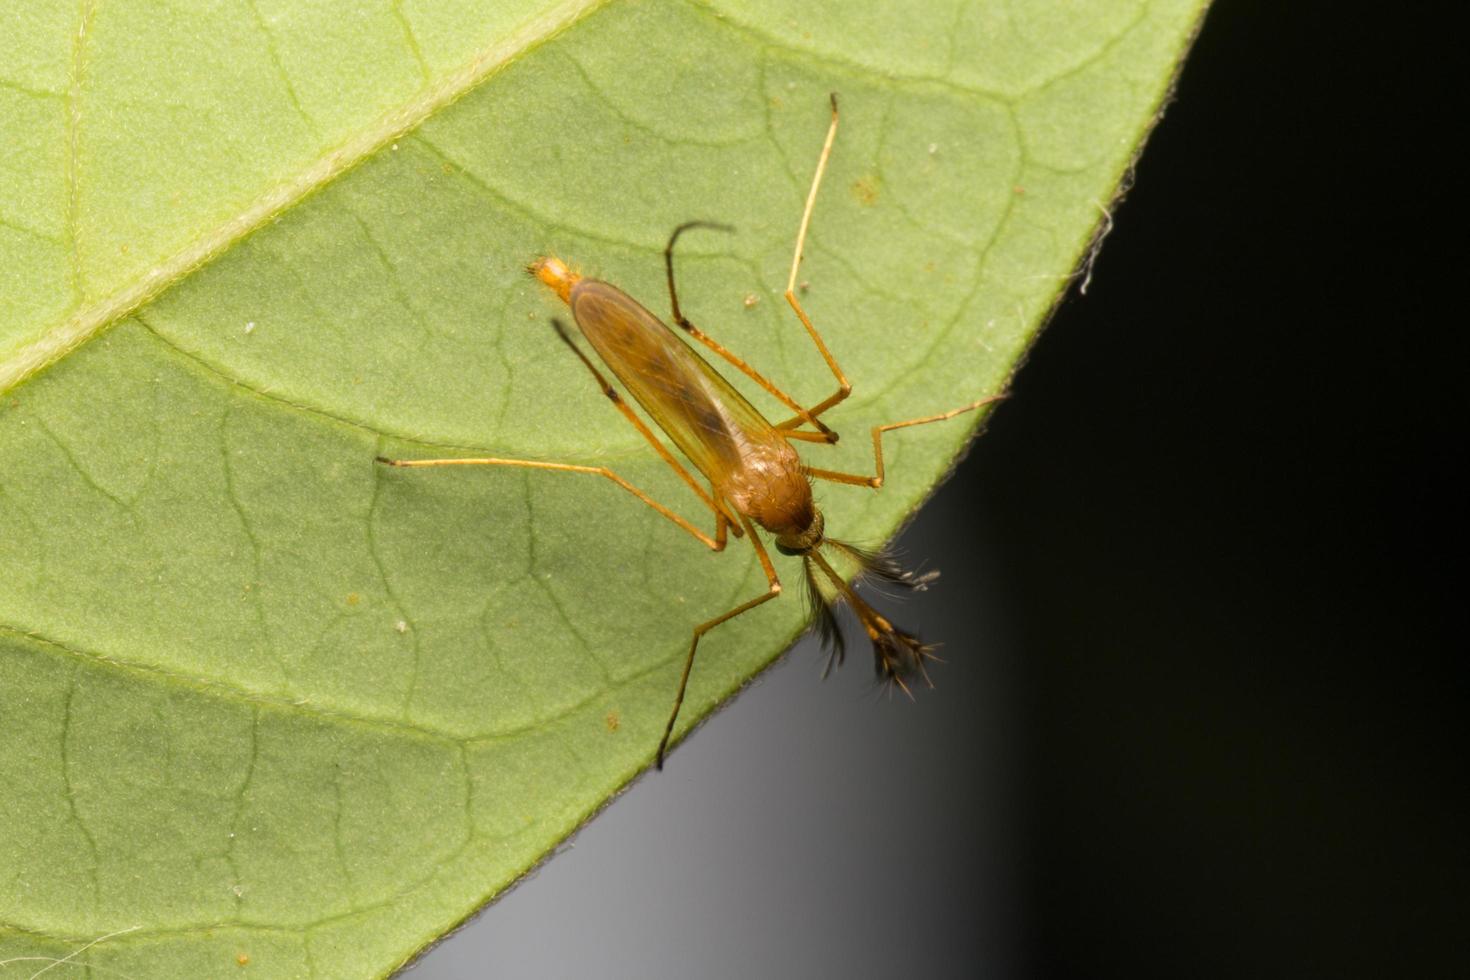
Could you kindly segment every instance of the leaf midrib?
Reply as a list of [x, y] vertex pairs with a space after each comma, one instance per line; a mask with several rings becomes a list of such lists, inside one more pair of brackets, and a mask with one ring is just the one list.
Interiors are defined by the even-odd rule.
[[250, 205], [116, 291], [63, 320], [0, 361], [0, 395], [13, 388], [188, 277], [199, 268], [215, 260], [262, 225], [286, 211], [486, 81], [513, 60], [589, 15], [608, 0], [567, 0], [529, 21], [504, 39], [483, 49], [463, 66], [419, 92], [414, 99], [383, 114], [355, 136], [326, 153], [293, 178], [274, 186]]

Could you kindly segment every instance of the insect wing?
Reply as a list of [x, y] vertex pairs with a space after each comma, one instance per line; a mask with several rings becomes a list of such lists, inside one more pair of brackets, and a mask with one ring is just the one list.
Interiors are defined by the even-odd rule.
[[672, 330], [623, 291], [597, 280], [581, 280], [572, 291], [569, 302], [577, 324], [599, 355], [642, 407], [697, 468], [719, 488], [744, 465], [745, 451], [753, 444], [765, 444], [780, 438], [769, 421]]

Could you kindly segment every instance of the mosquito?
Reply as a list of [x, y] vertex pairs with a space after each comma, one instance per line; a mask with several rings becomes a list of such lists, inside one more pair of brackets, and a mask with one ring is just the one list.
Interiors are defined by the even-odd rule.
[[850, 563], [862, 573], [908, 588], [922, 587], [929, 577], [905, 573], [886, 553], [869, 551], [827, 536], [823, 517], [813, 500], [812, 480], [880, 489], [884, 482], [883, 433], [946, 420], [999, 400], [997, 394], [942, 413], [876, 426], [871, 430], [875, 473], [866, 475], [807, 466], [792, 443], [834, 444], [839, 436], [820, 417], [849, 397], [852, 386], [797, 297], [796, 282], [813, 210], [839, 127], [838, 101], [831, 95], [831, 119], [804, 206], [784, 296], [837, 382], [834, 392], [808, 408], [688, 320], [681, 311], [675, 283], [674, 248], [682, 234], [696, 227], [730, 231], [731, 227], [701, 220], [679, 225], [667, 241], [664, 258], [673, 321], [680, 331], [734, 367], [794, 414], [774, 425], [742, 395], [681, 335], [615, 285], [579, 275], [558, 258], [542, 256], [526, 270], [566, 303], [579, 330], [605, 366], [708, 484], [707, 490], [629, 405], [560, 319], [551, 318], [556, 333], [593, 376], [606, 397], [714, 515], [711, 536], [607, 467], [503, 458], [377, 459], [394, 467], [503, 466], [599, 476], [610, 480], [715, 552], [724, 551], [728, 535], [748, 537], [768, 583], [764, 592], [694, 627], [673, 705], [656, 753], [657, 768], [662, 769], [702, 636], [716, 627], [779, 596], [783, 587], [756, 526], [770, 534], [779, 553], [801, 558], [816, 625], [833, 650], [828, 667], [843, 660], [842, 636], [832, 608], [845, 601], [871, 642], [879, 679], [907, 691], [916, 678], [928, 683], [926, 665], [934, 649], [896, 626], [861, 597], [838, 567]]

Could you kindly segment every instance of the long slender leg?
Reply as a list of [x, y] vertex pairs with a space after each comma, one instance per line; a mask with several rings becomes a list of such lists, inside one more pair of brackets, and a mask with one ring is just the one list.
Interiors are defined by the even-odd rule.
[[768, 555], [749, 519], [741, 515], [740, 519], [756, 552], [768, 582], [767, 592], [727, 612], [694, 628], [690, 647], [682, 672], [674, 704], [657, 751], [657, 768], [662, 770], [667, 747], [684, 699], [699, 640], [704, 633], [725, 622], [776, 597], [783, 589]]
[[839, 115], [836, 94], [831, 95], [831, 121], [808, 194], [800, 224], [785, 294], [785, 298], [800, 320], [838, 383], [838, 388], [833, 394], [795, 417], [778, 424], [778, 428], [789, 429], [815, 418], [847, 398], [851, 391], [851, 385], [824, 341], [799, 302], [796, 292], [796, 280], [818, 191], [828, 163], [838, 127]]
[[866, 476], [812, 468], [805, 471], [811, 477], [839, 483], [879, 488], [883, 485], [885, 473], [881, 439], [884, 432], [914, 426], [946, 420], [1000, 400], [1007, 396], [1002, 394], [988, 397], [950, 411], [933, 415], [874, 427], [872, 433], [875, 463], [875, 476]]
[[624, 489], [677, 525], [714, 551], [722, 551], [726, 543], [726, 530], [729, 523], [722, 510], [716, 509], [716, 535], [712, 538], [696, 528], [687, 520], [656, 501], [647, 494], [608, 468], [561, 463], [485, 457], [473, 458], [411, 459], [394, 459], [378, 456], [376, 462], [395, 467], [432, 467], [462, 465], [489, 465], [597, 475], [608, 479]]
[[664, 255], [673, 319], [679, 327], [750, 378], [789, 408], [798, 413], [798, 424], [809, 423], [819, 430], [821, 437], [810, 441], [837, 442], [838, 436], [806, 410], [798, 401], [767, 379], [740, 357], [699, 329], [683, 315], [677, 297], [672, 250], [682, 233], [693, 228], [707, 228], [733, 232], [732, 226], [706, 221], [691, 221], [678, 226], [671, 235], [666, 245]]
[[786, 439], [827, 444], [835, 443], [838, 439], [838, 435], [835, 431], [829, 430], [825, 433], [820, 431], [814, 432], [798, 429], [783, 429], [780, 434]]
[[725, 547], [727, 530], [732, 529], [737, 537], [744, 533], [724, 501], [703, 489], [623, 400], [605, 377], [572, 340], [565, 325], [554, 317], [552, 323], [559, 337], [592, 373], [604, 394], [653, 447], [660, 456], [716, 515], [715, 536], [711, 538], [608, 468], [559, 463], [495, 458], [469, 458], [400, 460], [378, 457], [376, 461], [389, 465], [403, 467], [421, 467], [455, 465], [495, 465], [600, 475], [616, 483], [688, 532], [713, 550], [720, 551]]

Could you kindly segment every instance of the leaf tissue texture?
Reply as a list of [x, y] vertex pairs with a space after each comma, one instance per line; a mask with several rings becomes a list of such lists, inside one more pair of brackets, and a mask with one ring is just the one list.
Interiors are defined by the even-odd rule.
[[[607, 465], [703, 525], [699, 504], [607, 403], [548, 327], [556, 301], [521, 271], [530, 258], [553, 253], [664, 310], [660, 248], [673, 225], [696, 217], [735, 223], [735, 234], [692, 233], [683, 241], [682, 300], [693, 320], [810, 403], [833, 383], [779, 293], [834, 90], [845, 113], [802, 270], [805, 303], [856, 386], [830, 420], [849, 438], [806, 454], [833, 468], [868, 468], [867, 426], [947, 409], [1001, 389], [1079, 263], [1159, 110], [1204, 8], [1203, 0], [984, 0], [870, 4], [285, 0], [33, 0], [0, 12], [0, 287], [0, 977], [89, 967], [102, 976], [370, 976], [388, 974], [519, 877], [651, 762], [692, 625], [760, 592], [763, 577], [743, 541], [715, 556], [605, 480], [509, 469], [387, 470], [373, 457], [484, 454]], [[819, 487], [830, 526], [856, 541], [882, 542], [950, 467], [979, 420], [972, 416], [895, 435], [885, 490]], [[713, 632], [702, 646], [681, 732], [772, 661], [802, 626], [803, 604], [788, 596]]]

